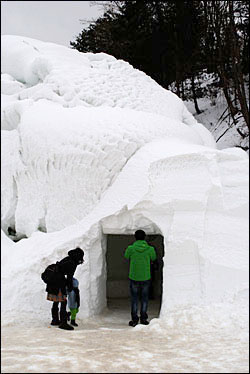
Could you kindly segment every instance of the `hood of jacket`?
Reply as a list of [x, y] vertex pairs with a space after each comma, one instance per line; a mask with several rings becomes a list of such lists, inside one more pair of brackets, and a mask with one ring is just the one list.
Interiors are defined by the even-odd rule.
[[141, 253], [147, 250], [149, 247], [148, 243], [144, 240], [138, 240], [134, 242], [131, 246], [134, 250]]
[[75, 248], [77, 249], [73, 249], [68, 252], [68, 256], [75, 262], [76, 262], [78, 265], [79, 261], [83, 261], [84, 253], [84, 251], [80, 248]]

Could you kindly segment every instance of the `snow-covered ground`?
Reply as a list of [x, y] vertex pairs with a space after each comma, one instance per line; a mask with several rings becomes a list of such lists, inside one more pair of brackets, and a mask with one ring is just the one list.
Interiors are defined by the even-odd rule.
[[[105, 54], [86, 54], [53, 44], [16, 36], [3, 36], [2, 41], [2, 233], [2, 371], [8, 372], [247, 372], [248, 322], [248, 155], [240, 148], [225, 148], [236, 144], [219, 144], [218, 150], [209, 129], [210, 121], [214, 123], [219, 112], [207, 110], [196, 119], [177, 96], [161, 87], [145, 74], [135, 69], [127, 63]], [[149, 326], [128, 327], [129, 313], [128, 301], [120, 301], [108, 311], [106, 307], [106, 234], [131, 234], [138, 228], [145, 229], [146, 233], [161, 234], [164, 238], [163, 296], [160, 316], [152, 304]], [[69, 249], [80, 246], [85, 250], [85, 263], [77, 269], [76, 276], [80, 282], [81, 304], [79, 315], [79, 327], [71, 332], [49, 326], [51, 304], [47, 301], [40, 275], [47, 265], [66, 256]], [[8, 238], [11, 227], [15, 239], [22, 239], [15, 243]], [[206, 104], [204, 100], [200, 105], [202, 110]]]
[[19, 320], [20, 324], [12, 323], [2, 327], [2, 372], [9, 373], [36, 373], [40, 372], [49, 373], [83, 373], [101, 372], [106, 373], [211, 373], [248, 373], [248, 340], [247, 327], [248, 321], [247, 308], [243, 294], [238, 303], [218, 304], [211, 306], [182, 308], [171, 312], [164, 320], [156, 318], [158, 314], [158, 305], [155, 301], [151, 301], [149, 307], [149, 314], [151, 321], [148, 326], [138, 325], [134, 328], [128, 327], [129, 309], [129, 301], [125, 299], [113, 301], [110, 305], [110, 309], [104, 311], [102, 315], [92, 318], [78, 320], [79, 326], [73, 331], [64, 331], [49, 325], [49, 316], [44, 316], [42, 323], [33, 317], [31, 313], [27, 314], [27, 318]]
[[[242, 137], [238, 132], [235, 127], [230, 121], [228, 117], [223, 121], [223, 116], [225, 117], [227, 113], [227, 107], [226, 100], [224, 96], [220, 90], [214, 104], [215, 105], [211, 105], [211, 99], [207, 98], [202, 98], [198, 99], [199, 109], [203, 112], [200, 114], [196, 113], [193, 101], [185, 101], [185, 104], [188, 110], [193, 114], [197, 121], [201, 123], [212, 133], [214, 137], [217, 142], [218, 149], [223, 149], [231, 147], [238, 147], [240, 146], [249, 148], [249, 136], [244, 139]], [[240, 125], [241, 120], [238, 126]]]

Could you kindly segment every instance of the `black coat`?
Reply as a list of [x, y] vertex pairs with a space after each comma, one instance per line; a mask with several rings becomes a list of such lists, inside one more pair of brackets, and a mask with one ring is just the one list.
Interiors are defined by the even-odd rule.
[[59, 289], [63, 292], [61, 293], [66, 294], [66, 285], [68, 289], [70, 292], [73, 288], [73, 278], [77, 265], [80, 263], [79, 260], [82, 261], [83, 259], [83, 251], [78, 249], [71, 250], [68, 252], [68, 256], [62, 259], [61, 261], [57, 262], [59, 270], [60, 275], [59, 276], [59, 282], [56, 284], [47, 284], [46, 291], [49, 293], [58, 295]]
[[59, 267], [60, 271], [63, 275], [67, 277], [66, 280], [66, 285], [70, 291], [72, 290], [73, 286], [72, 281], [73, 283], [73, 278], [76, 268], [78, 264], [77, 263], [72, 257], [68, 256], [67, 256], [59, 262]]

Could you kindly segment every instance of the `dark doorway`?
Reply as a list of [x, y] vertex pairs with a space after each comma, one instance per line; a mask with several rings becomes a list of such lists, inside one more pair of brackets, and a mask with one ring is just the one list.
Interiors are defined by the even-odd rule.
[[[128, 278], [129, 270], [129, 261], [124, 258], [124, 253], [127, 247], [135, 241], [134, 235], [118, 235], [108, 234], [107, 237], [106, 265], [107, 265], [107, 283], [106, 287], [107, 305], [109, 309], [117, 309], [119, 305], [130, 305], [129, 300], [130, 296], [129, 289], [129, 282]], [[162, 235], [146, 235], [146, 242], [154, 247], [157, 255], [158, 267], [151, 267], [152, 281], [149, 306], [149, 311], [153, 309], [155, 317], [158, 317], [161, 305], [162, 291], [162, 276], [164, 249], [164, 240]]]

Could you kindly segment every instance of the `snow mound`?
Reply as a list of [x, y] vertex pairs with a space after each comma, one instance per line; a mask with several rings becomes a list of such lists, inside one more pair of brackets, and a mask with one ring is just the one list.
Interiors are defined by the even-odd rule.
[[[113, 181], [131, 156], [144, 144], [158, 138], [176, 137], [192, 143], [215, 147], [211, 134], [189, 113], [181, 100], [174, 94], [164, 89], [146, 75], [125, 62], [103, 53], [83, 53], [58, 45], [18, 36], [2, 36], [2, 78], [3, 84], [2, 129], [11, 131], [17, 129], [19, 136], [19, 160], [8, 161], [17, 166], [18, 170], [13, 170], [12, 187], [5, 198], [5, 187], [2, 192], [3, 201], [10, 201], [8, 196], [14, 196], [11, 208], [4, 207], [2, 217], [4, 231], [9, 226], [14, 227], [18, 234], [30, 236], [37, 229], [50, 232], [61, 229], [82, 219], [100, 199], [102, 194]], [[9, 153], [8, 158], [17, 157]]]
[[[126, 108], [163, 115], [194, 126], [198, 123], [187, 110], [181, 99], [171, 92], [163, 88], [143, 72], [139, 71], [123, 60], [118, 60], [104, 53], [82, 53], [69, 48], [28, 38], [10, 35], [12, 36], [2, 36], [2, 73], [13, 78], [16, 85], [25, 84], [25, 88], [21, 91], [15, 92], [19, 100], [30, 98], [35, 101], [46, 98], [59, 103], [65, 107], [85, 106], [89, 107], [104, 106]], [[204, 127], [205, 141], [214, 145], [211, 134]], [[11, 90], [3, 86], [3, 94], [10, 94]]]
[[[2, 235], [4, 267], [2, 273], [2, 305], [5, 314], [13, 310], [20, 312], [33, 312], [44, 315], [49, 307], [44, 299], [44, 285], [39, 276], [47, 265], [65, 256], [69, 249], [79, 246], [85, 250], [85, 264], [77, 269], [83, 303], [79, 314], [80, 318], [100, 313], [106, 306], [106, 287], [107, 267], [106, 262], [106, 234], [130, 234], [139, 228], [153, 234], [161, 234], [164, 238], [163, 288], [161, 317], [165, 319], [166, 311], [177, 306], [226, 301], [248, 288], [247, 248], [248, 240], [248, 155], [240, 149], [217, 150], [212, 135], [203, 125], [198, 123], [177, 96], [161, 87], [149, 77], [125, 62], [104, 54], [81, 53], [65, 47], [20, 36], [2, 36], [3, 105], [2, 117]], [[12, 244], [6, 237], [10, 230], [16, 234], [15, 238], [28, 237]]]

